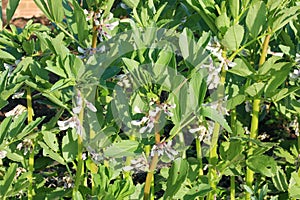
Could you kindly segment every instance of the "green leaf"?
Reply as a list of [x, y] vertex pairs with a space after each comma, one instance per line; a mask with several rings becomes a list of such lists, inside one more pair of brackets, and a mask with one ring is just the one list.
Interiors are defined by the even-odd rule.
[[62, 155], [66, 162], [70, 162], [76, 159], [77, 154], [78, 150], [77, 143], [77, 133], [74, 132], [76, 131], [72, 131], [68, 130], [66, 135], [63, 137], [62, 142]]
[[217, 27], [221, 32], [221, 33], [225, 33], [227, 30], [227, 29], [230, 25], [230, 20], [226, 13], [227, 12], [223, 12], [220, 16], [217, 17], [215, 22]]
[[140, 1], [138, 0], [122, 0], [125, 4], [131, 8], [137, 8]]
[[76, 0], [73, 0], [74, 12], [74, 16], [77, 27], [78, 35], [78, 39], [81, 44], [84, 40], [88, 39], [88, 25], [86, 19], [86, 17], [83, 11], [83, 10], [77, 2]]
[[184, 194], [183, 200], [187, 200], [196, 199], [198, 197], [203, 197], [208, 194], [212, 190], [209, 184], [201, 184], [197, 185], [193, 187], [189, 190], [185, 196]]
[[272, 181], [277, 190], [283, 192], [287, 191], [288, 187], [288, 185], [286, 175], [284, 171], [279, 167], [277, 167], [277, 171], [275, 176], [273, 178], [272, 176]]
[[240, 7], [240, 0], [229, 0], [229, 6], [231, 13], [231, 14], [235, 20], [239, 15]]
[[288, 187], [289, 194], [291, 198], [295, 198], [300, 199], [300, 177], [297, 172], [293, 172], [291, 175], [291, 178], [289, 182], [289, 189]]
[[35, 120], [31, 122], [26, 126], [25, 127], [20, 134], [17, 135], [17, 139], [21, 139], [32, 132], [33, 132], [33, 131], [45, 118], [45, 116], [37, 118]]
[[5, 174], [2, 181], [0, 183], [0, 195], [1, 199], [5, 199], [6, 195], [9, 191], [9, 187], [11, 186], [13, 181], [16, 174], [16, 170], [18, 166], [16, 163], [12, 163], [8, 169], [5, 173]]
[[247, 165], [252, 171], [260, 173], [265, 176], [270, 177], [276, 176], [275, 175], [277, 170], [277, 166], [276, 161], [272, 157], [264, 155], [256, 155], [252, 156], [248, 159], [247, 160]]
[[44, 143], [40, 141], [38, 141], [38, 143], [41, 147], [42, 149], [43, 147], [43, 155], [51, 158], [61, 164], [64, 165], [66, 164], [63, 158], [57, 153], [53, 151]]
[[210, 107], [202, 107], [201, 110], [201, 115], [202, 113], [203, 117], [207, 117], [220, 124], [227, 132], [232, 133], [232, 131], [227, 122], [221, 114], [220, 114], [214, 109]]
[[49, 9], [45, 1], [46, 0], [34, 0], [34, 1], [39, 8], [44, 13], [46, 17], [52, 21], [55, 21], [51, 14]]
[[238, 49], [243, 39], [244, 35], [244, 30], [243, 26], [239, 25], [240, 24], [236, 24], [228, 28], [228, 30], [226, 32], [222, 41], [222, 44], [229, 50], [233, 50], [233, 51]]
[[0, 109], [1, 109], [7, 105], [8, 105], [8, 101], [3, 99], [0, 97]]
[[236, 64], [233, 68], [229, 69], [228, 72], [238, 75], [242, 77], [247, 77], [253, 74], [254, 72], [254, 71], [251, 67], [251, 66], [246, 64], [245, 61], [239, 58], [235, 59], [234, 61]]
[[292, 66], [292, 64], [288, 63], [281, 67], [283, 68], [283, 69], [279, 71], [275, 71], [270, 79], [267, 83], [265, 89], [265, 93], [267, 97], [273, 97], [271, 96], [276, 95], [276, 89], [281, 85], [282, 85], [287, 78], [289, 74], [290, 70]]
[[259, 83], [255, 83], [246, 88], [245, 92], [252, 97], [258, 96], [262, 94], [264, 86], [265, 86], [265, 83], [261, 82], [257, 82]]
[[59, 23], [63, 20], [64, 14], [64, 10], [62, 4], [62, 0], [47, 0], [49, 8], [53, 17], [55, 22], [58, 23]]
[[1, 49], [0, 50], [0, 59], [7, 60], [7, 59], [12, 60], [16, 60], [14, 56], [11, 54]]
[[104, 154], [106, 157], [110, 157], [119, 158], [126, 156], [132, 156], [136, 154], [134, 153], [137, 149], [139, 145], [139, 144], [137, 141], [125, 140], [120, 141], [122, 142], [114, 143], [110, 146], [104, 150]]
[[59, 149], [58, 141], [56, 136], [53, 132], [47, 131], [42, 131], [43, 135], [44, 135], [43, 138], [45, 142], [48, 146], [49, 147], [55, 152], [57, 152]]
[[9, 131], [9, 135], [12, 139], [13, 138], [19, 133], [20, 133], [23, 128], [24, 128], [25, 124], [26, 123], [24, 123], [27, 118], [27, 114], [28, 114], [27, 112], [23, 112], [22, 114], [14, 118], [13, 122], [10, 124]]
[[282, 59], [279, 57], [273, 56], [270, 58], [258, 69], [257, 74], [260, 76], [266, 75], [271, 72], [272, 68], [273, 70], [277, 70], [281, 68], [283, 66], [281, 65], [286, 63], [276, 63], [279, 59]]
[[169, 175], [167, 181], [167, 186], [164, 196], [164, 200], [167, 199], [172, 199], [173, 195], [175, 195], [185, 180], [188, 174], [188, 172], [189, 166], [187, 161], [183, 159], [179, 158], [175, 160], [174, 161], [169, 171]]
[[266, 6], [264, 2], [262, 1], [254, 1], [254, 3], [250, 6], [246, 19], [246, 23], [247, 27], [253, 38], [254, 38], [261, 32], [263, 27], [266, 22]]
[[12, 117], [8, 117], [6, 118], [1, 122], [0, 127], [0, 143], [1, 145], [3, 141], [6, 136], [7, 136], [10, 125], [12, 121]]
[[7, 4], [6, 12], [7, 22], [8, 23], [9, 23], [13, 16], [19, 4], [20, 0], [9, 0]]
[[230, 110], [241, 104], [245, 101], [246, 97], [246, 96], [242, 94], [239, 94], [235, 96], [230, 98], [226, 103], [226, 107], [229, 111]]
[[294, 6], [292, 7], [283, 9], [279, 11], [273, 19], [272, 17], [271, 24], [271, 30], [274, 32], [280, 29], [288, 23], [294, 19], [296, 19], [298, 14], [299, 14], [300, 8], [300, 6]]

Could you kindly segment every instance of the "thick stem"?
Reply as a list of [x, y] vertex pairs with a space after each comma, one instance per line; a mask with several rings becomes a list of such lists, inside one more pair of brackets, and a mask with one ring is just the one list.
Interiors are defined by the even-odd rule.
[[[218, 145], [218, 141], [220, 129], [220, 124], [216, 122], [214, 126], [214, 127], [212, 135], [211, 145], [209, 157], [209, 164], [211, 165], [209, 169], [208, 176], [209, 176], [210, 184], [213, 190], [209, 193], [208, 198], [209, 199], [213, 200], [214, 199], [214, 195], [217, 188], [217, 172], [215, 168], [216, 165], [218, 161], [218, 156], [217, 151]], [[222, 66], [221, 74], [220, 83], [217, 89], [217, 95], [218, 99], [217, 100], [219, 105], [217, 106], [223, 106], [220, 104], [222, 104], [221, 100], [223, 99], [224, 95], [224, 85], [226, 77], [226, 71], [224, 66]], [[226, 51], [223, 51], [222, 54], [223, 57], [226, 58]]]
[[230, 200], [235, 200], [235, 176], [231, 176], [230, 179]]
[[[259, 123], [260, 100], [260, 97], [256, 97], [253, 101], [253, 107], [251, 124], [250, 135], [250, 140], [255, 139], [257, 138]], [[260, 67], [264, 64], [266, 60], [267, 52], [271, 35], [272, 34], [268, 34], [265, 38], [264, 42], [263, 43], [261, 56], [259, 62], [259, 67]], [[246, 185], [252, 188], [254, 177], [254, 172], [250, 169], [247, 166], [246, 177]], [[253, 153], [253, 149], [252, 147], [253, 145], [251, 141], [249, 141], [249, 146], [248, 155], [248, 159]], [[250, 193], [246, 193], [246, 200], [250, 200], [251, 199], [251, 195]]]
[[[158, 154], [155, 150], [154, 155], [151, 161], [148, 173], [147, 174], [147, 175], [144, 188], [144, 200], [150, 200], [151, 196], [150, 193], [150, 189], [153, 184], [154, 179], [153, 178], [154, 172], [157, 166], [158, 161], [159, 159]], [[158, 113], [155, 120], [155, 140], [156, 145], [160, 144], [161, 140], [160, 139], [159, 127], [157, 123], [159, 119], [160, 115], [160, 113]]]
[[[28, 162], [29, 168], [29, 173], [28, 178], [29, 182], [28, 193], [28, 199], [31, 200], [33, 199], [34, 194], [33, 181], [34, 163], [34, 142], [35, 142], [33, 138], [31, 141], [32, 145], [30, 149], [30, 153]], [[34, 116], [32, 105], [32, 101], [31, 90], [29, 86], [26, 87], [26, 92], [27, 106], [28, 114], [27, 118], [28, 124], [32, 122], [33, 120], [33, 114]]]
[[159, 153], [155, 152], [153, 158], [152, 158], [150, 166], [149, 171], [147, 174], [146, 181], [145, 180], [144, 195], [144, 200], [149, 200], [151, 195], [150, 194], [151, 182], [152, 184], [153, 179], [153, 175], [157, 165], [158, 161], [158, 154]]
[[92, 47], [91, 45], [92, 49], [96, 49], [97, 45], [98, 30], [97, 32], [97, 30], [98, 28], [99, 27], [94, 25], [93, 30], [92, 43]]
[[[74, 188], [73, 189], [73, 198], [76, 198], [76, 194], [78, 191], [79, 187], [82, 183], [82, 180], [84, 168], [84, 162], [82, 158], [83, 148], [83, 143], [82, 136], [80, 135], [78, 135], [78, 145], [77, 143], [78, 149], [77, 160], [78, 160], [76, 172]], [[84, 106], [82, 106], [82, 108], [79, 114], [79, 118], [80, 124], [82, 127], [84, 111]]]
[[196, 141], [196, 147], [197, 159], [199, 164], [199, 168], [198, 175], [201, 176], [203, 175], [203, 168], [202, 157], [201, 142], [199, 138], [197, 136]]

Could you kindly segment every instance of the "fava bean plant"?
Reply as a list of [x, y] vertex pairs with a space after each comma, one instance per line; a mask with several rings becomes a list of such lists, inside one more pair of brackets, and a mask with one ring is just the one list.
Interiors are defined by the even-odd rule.
[[273, 200], [300, 199], [300, 140], [299, 136], [300, 104], [300, 0], [294, 0], [166, 0], [162, 1], [146, 0], [34, 0], [50, 23], [46, 25], [29, 20], [23, 28], [15, 27], [12, 20], [20, 0], [9, 0], [6, 10], [6, 19], [1, 15], [0, 48], [0, 199], [101, 199], [105, 200], [142, 199], [147, 200], [158, 199], [209, 200], [220, 199]]

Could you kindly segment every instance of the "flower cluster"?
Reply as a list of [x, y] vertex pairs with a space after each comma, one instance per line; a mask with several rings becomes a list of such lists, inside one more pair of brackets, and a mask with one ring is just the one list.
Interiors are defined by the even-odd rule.
[[137, 172], [144, 172], [149, 170], [149, 164], [148, 160], [147, 160], [145, 155], [143, 155], [135, 159], [133, 159], [130, 161], [130, 165], [128, 166], [123, 167], [124, 172], [125, 171], [129, 171], [133, 170]]
[[[146, 131], [149, 133], [151, 133], [153, 128], [154, 128], [154, 123], [155, 123], [160, 112], [163, 111], [167, 116], [172, 117], [173, 115], [173, 113], [169, 110], [176, 107], [176, 105], [171, 105], [167, 103], [164, 103], [160, 104], [156, 104], [156, 106], [153, 110], [149, 110], [149, 111], [146, 116], [145, 116], [140, 120], [133, 120], [131, 123], [132, 125], [139, 126], [146, 124], [148, 125], [142, 127], [139, 132], [141, 133], [145, 133]], [[137, 107], [135, 107], [134, 110], [137, 113], [142, 113], [142, 111]], [[153, 105], [154, 103], [155, 102], [150, 102], [150, 105]]]
[[212, 55], [216, 57], [220, 62], [220, 64], [218, 68], [222, 68], [224, 65], [225, 70], [228, 70], [228, 67], [233, 67], [237, 64], [223, 57], [223, 51], [220, 44], [216, 38], [212, 38], [212, 39], [207, 46], [206, 49], [210, 51]]
[[94, 23], [94, 24], [97, 28], [99, 40], [102, 41], [103, 41], [103, 37], [104, 38], [110, 39], [112, 37], [104, 30], [106, 29], [111, 31], [112, 30], [119, 24], [119, 21], [111, 22], [111, 23], [109, 22], [113, 19], [113, 15], [111, 12], [108, 17], [103, 19], [102, 12], [102, 10], [99, 11], [94, 13], [93, 11], [90, 12], [86, 10], [84, 10], [84, 12], [86, 15], [87, 16], [86, 19], [88, 21], [92, 19], [93, 19]]
[[73, 116], [66, 120], [57, 122], [58, 125], [60, 130], [66, 130], [69, 128], [75, 128], [78, 135], [83, 136], [83, 128], [80, 121], [78, 117], [78, 115], [81, 111], [83, 109], [84, 105], [88, 108], [93, 112], [96, 112], [97, 110], [95, 106], [90, 102], [85, 99], [81, 96], [81, 93], [78, 89], [77, 94], [75, 97], [75, 105], [76, 105], [72, 110], [74, 114], [73, 115]]
[[21, 143], [18, 144], [16, 148], [21, 151], [22, 148], [24, 148], [24, 152], [23, 154], [25, 155], [29, 152], [31, 151], [33, 145], [32, 140], [28, 139], [24, 139]]
[[18, 105], [14, 108], [8, 112], [5, 113], [5, 116], [8, 117], [13, 116], [11, 117], [16, 117], [22, 114], [22, 113], [27, 111], [27, 108], [24, 106], [20, 104]]
[[150, 155], [153, 157], [156, 152], [158, 155], [159, 156], [166, 155], [170, 160], [174, 160], [176, 155], [179, 153], [177, 151], [173, 149], [172, 145], [172, 141], [168, 141], [170, 142], [165, 143], [167, 142], [161, 142], [163, 143], [156, 144], [152, 147]]
[[78, 47], [77, 49], [80, 54], [83, 54], [77, 57], [81, 58], [79, 59], [84, 59], [89, 57], [90, 56], [94, 55], [96, 53], [101, 53], [105, 52], [105, 48], [106, 49], [104, 45], [103, 45], [98, 48], [93, 48], [89, 47], [85, 49], [84, 49], [79, 46]]
[[213, 131], [214, 126], [214, 122], [210, 121], [207, 121], [207, 126], [206, 126], [202, 124], [201, 124], [198, 126], [189, 130], [189, 132], [193, 134], [196, 133], [197, 133], [197, 136], [199, 140], [204, 142], [206, 144], [210, 144], [211, 142], [211, 138]]

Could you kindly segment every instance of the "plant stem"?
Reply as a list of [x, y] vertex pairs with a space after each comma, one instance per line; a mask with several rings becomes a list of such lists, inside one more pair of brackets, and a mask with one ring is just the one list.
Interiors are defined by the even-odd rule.
[[[29, 167], [29, 173], [28, 178], [29, 182], [28, 193], [28, 199], [31, 200], [32, 200], [34, 195], [33, 180], [34, 162], [34, 146], [35, 148], [34, 141], [35, 143], [34, 139], [31, 139], [32, 146], [31, 146], [28, 163]], [[27, 106], [28, 114], [27, 118], [28, 124], [32, 122], [33, 120], [34, 111], [33, 113], [32, 102], [31, 89], [28, 85], [26, 88], [26, 94]]]
[[[208, 198], [209, 199], [214, 199], [214, 194], [217, 188], [217, 172], [215, 168], [216, 165], [218, 161], [218, 156], [217, 151], [219, 134], [220, 130], [220, 124], [216, 122], [215, 122], [213, 131], [212, 135], [211, 146], [209, 154], [209, 162], [210, 166], [208, 174], [210, 182], [210, 186], [211, 186], [213, 190], [209, 193]], [[223, 91], [224, 93], [224, 85], [226, 77], [226, 71], [224, 66], [222, 66], [221, 74], [220, 83], [217, 89], [218, 104], [222, 104], [222, 100], [224, 96]], [[226, 52], [225, 49], [222, 53], [222, 57], [226, 58]], [[217, 105], [220, 106], [222, 105]]]
[[153, 180], [153, 175], [157, 165], [158, 161], [158, 154], [159, 153], [155, 152], [153, 157], [151, 161], [150, 167], [148, 172], [147, 175], [145, 183], [144, 192], [144, 200], [149, 200], [151, 195], [150, 194], [150, 190], [151, 184]]
[[[84, 169], [84, 162], [82, 158], [83, 148], [83, 140], [81, 135], [78, 135], [78, 149], [77, 160], [78, 160], [76, 172], [75, 182], [73, 190], [73, 199], [77, 198], [76, 197], [76, 193], [77, 193], [82, 182], [82, 178]], [[79, 114], [79, 118], [80, 124], [82, 127], [84, 112], [84, 105], [83, 105], [81, 110]]]
[[230, 200], [235, 200], [235, 176], [231, 176], [230, 179]]
[[[152, 184], [154, 181], [153, 177], [155, 169], [156, 169], [159, 158], [158, 156], [158, 152], [155, 151], [152, 159], [150, 164], [149, 171], [148, 171], [145, 183], [144, 190], [144, 200], [150, 200], [151, 196], [150, 193], [150, 189], [153, 184]], [[155, 125], [154, 123], [155, 133], [155, 144], [157, 145], [161, 143], [159, 129], [158, 123], [157, 125], [160, 115], [160, 113], [158, 113], [155, 119]], [[152, 195], [152, 200], [154, 197], [154, 195]], [[154, 192], [153, 189], [152, 192]]]
[[[236, 136], [237, 135], [236, 120], [237, 116], [236, 115], [236, 108], [233, 108], [230, 114], [231, 118], [231, 122], [232, 136]], [[233, 200], [235, 199], [235, 176], [233, 175], [231, 176], [230, 177], [230, 199]]]
[[199, 168], [198, 175], [201, 176], [203, 175], [203, 168], [202, 157], [201, 142], [199, 138], [197, 136], [196, 141], [196, 147], [197, 159], [199, 164]]
[[[259, 124], [259, 120], [260, 102], [261, 102], [260, 97], [256, 97], [253, 101], [253, 107], [251, 124], [250, 135], [250, 140], [255, 139], [257, 138]], [[266, 60], [267, 52], [271, 35], [269, 31], [269, 34], [267, 34], [263, 43], [261, 56], [259, 62], [259, 67], [260, 67], [264, 64]], [[250, 169], [247, 166], [246, 177], [246, 185], [252, 188], [254, 177], [254, 172]], [[249, 158], [253, 153], [253, 149], [252, 147], [253, 145], [251, 141], [249, 141], [248, 147], [249, 147], [248, 153], [247, 157]], [[251, 199], [251, 195], [250, 193], [246, 193], [246, 200], [250, 200]]]
[[94, 25], [93, 30], [92, 43], [92, 47], [91, 45], [92, 49], [96, 49], [97, 45], [97, 41], [98, 33], [97, 28], [98, 30], [98, 26]]

